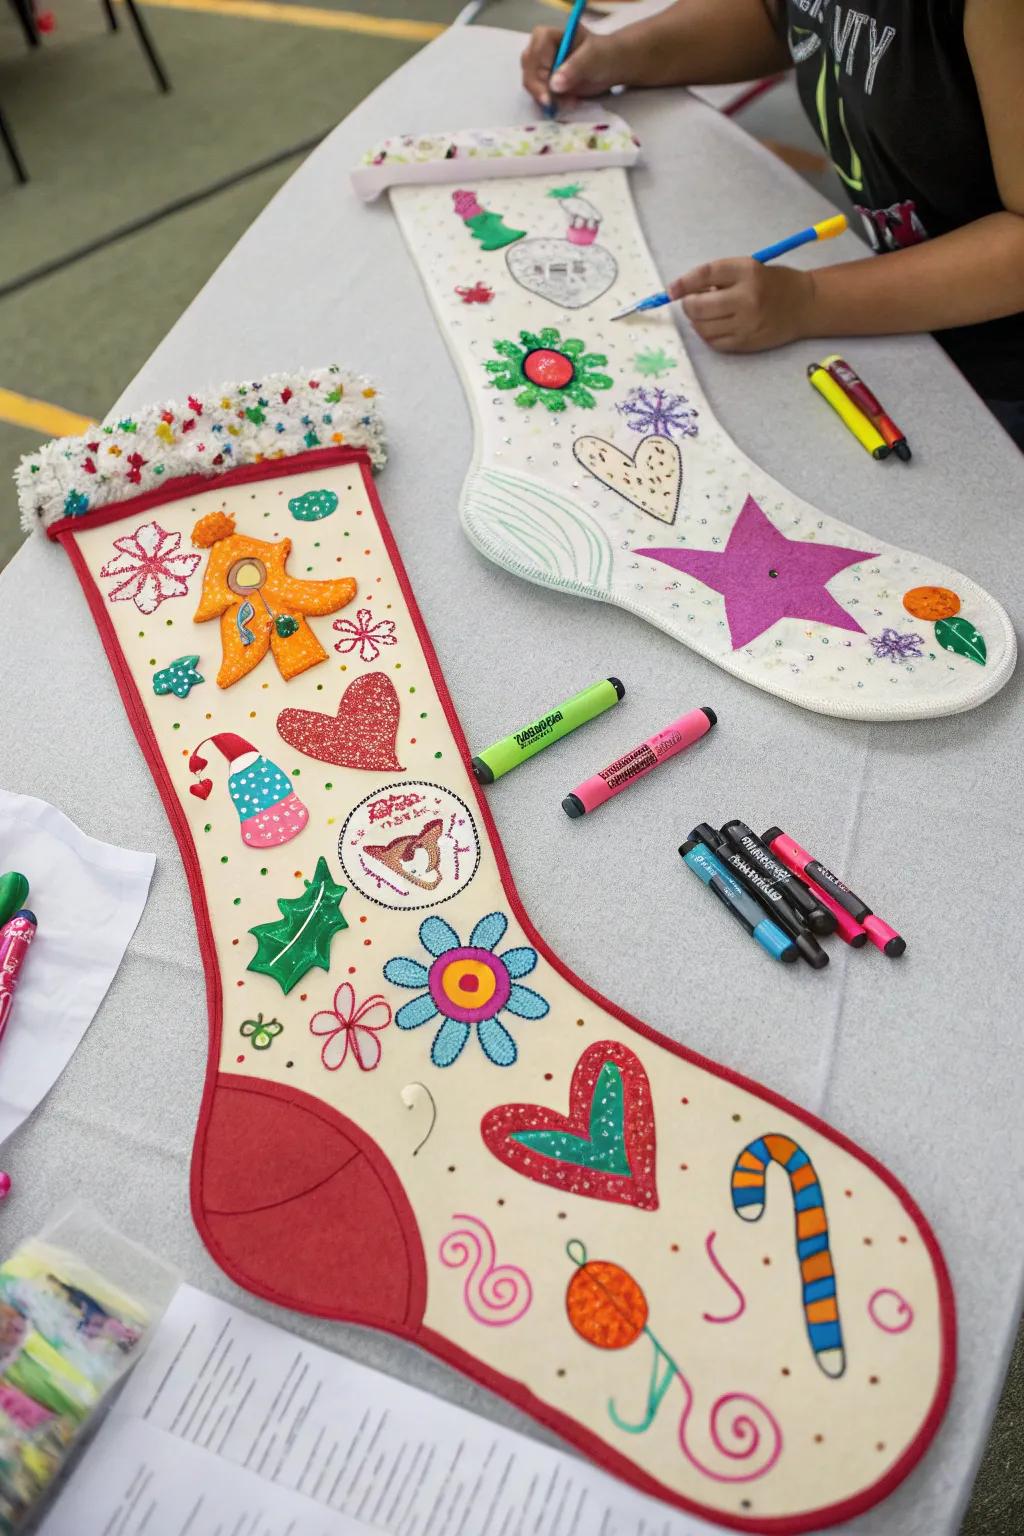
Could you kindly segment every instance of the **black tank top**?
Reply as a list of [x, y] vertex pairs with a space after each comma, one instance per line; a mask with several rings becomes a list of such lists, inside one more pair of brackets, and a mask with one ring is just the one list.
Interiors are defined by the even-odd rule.
[[[947, 232], [1002, 209], [981, 108], [963, 33], [965, 0], [801, 0], [773, 0], [779, 28], [788, 40], [802, 103], [852, 201], [866, 236], [877, 252], [898, 249]], [[1024, 312], [1008, 318], [939, 332], [936, 337], [982, 396], [1004, 400], [1024, 400]]]

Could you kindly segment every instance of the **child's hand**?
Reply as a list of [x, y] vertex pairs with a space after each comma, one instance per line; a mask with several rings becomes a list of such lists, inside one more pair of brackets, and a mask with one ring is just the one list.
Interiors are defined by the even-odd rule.
[[550, 104], [553, 94], [558, 97], [560, 106], [571, 106], [576, 98], [600, 95], [616, 83], [614, 53], [610, 38], [593, 35], [581, 26], [577, 30], [572, 51], [552, 79], [551, 70], [562, 36], [562, 29], [541, 26], [534, 30], [521, 57], [523, 86], [543, 108]]
[[815, 292], [813, 274], [784, 266], [767, 266], [748, 257], [724, 259], [704, 264], [672, 282], [668, 290], [673, 299], [682, 299], [684, 311], [700, 337], [717, 350], [725, 352], [750, 352], [771, 349], [812, 334], [811, 315]]

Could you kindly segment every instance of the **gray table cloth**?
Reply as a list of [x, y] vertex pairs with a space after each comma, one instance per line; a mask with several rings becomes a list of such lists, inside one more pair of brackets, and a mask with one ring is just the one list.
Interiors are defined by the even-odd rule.
[[[118, 401], [121, 411], [224, 381], [337, 361], [379, 382], [392, 453], [378, 486], [471, 745], [484, 745], [601, 675], [625, 679], [627, 703], [487, 792], [526, 908], [565, 963], [641, 1019], [817, 1112], [884, 1162], [910, 1189], [934, 1227], [950, 1265], [958, 1302], [960, 1363], [950, 1410], [933, 1448], [895, 1495], [844, 1529], [866, 1536], [940, 1536], [958, 1528], [1018, 1323], [1024, 1269], [1024, 1209], [1015, 1178], [1022, 1166], [1019, 874], [1023, 859], [1021, 674], [977, 712], [928, 722], [873, 726], [811, 715], [744, 685], [626, 613], [532, 587], [485, 563], [461, 535], [455, 508], [471, 445], [469, 410], [386, 199], [367, 209], [348, 191], [347, 172], [368, 145], [393, 132], [527, 121], [532, 112], [519, 87], [517, 36], [482, 27], [449, 31], [398, 71], [337, 128], [263, 212]], [[4, 1251], [37, 1227], [60, 1200], [82, 1196], [180, 1267], [188, 1279], [348, 1354], [535, 1434], [528, 1420], [416, 1350], [381, 1336], [283, 1313], [239, 1293], [206, 1255], [188, 1215], [188, 1164], [206, 1057], [206, 1000], [193, 920], [180, 857], [68, 560], [60, 548], [33, 537], [0, 578], [6, 660], [0, 676], [0, 783], [53, 801], [92, 835], [157, 853], [153, 893], [125, 962], [87, 1037], [48, 1100], [3, 1151], [16, 1191], [2, 1211]], [[1024, 461], [930, 338], [814, 342], [755, 357], [718, 357], [690, 335], [691, 352], [712, 406], [735, 440], [782, 482], [859, 530], [932, 555], [971, 575], [1005, 604], [1020, 631], [1024, 544]], [[630, 175], [643, 227], [666, 278], [708, 257], [746, 251], [825, 215], [820, 197], [737, 127], [682, 91], [629, 95], [617, 104], [645, 142], [644, 163]], [[737, 816], [760, 828], [776, 821], [836, 868], [909, 938], [905, 959], [836, 947], [826, 973], [773, 966], [681, 868], [675, 847], [694, 822]], [[714, 748], [659, 772], [592, 822], [570, 823], [559, 802], [573, 784], [686, 709], [706, 703], [719, 713]], [[872, 462], [806, 385], [805, 364], [837, 346], [849, 353], [907, 432], [915, 451], [913, 467]], [[849, 241], [800, 253], [808, 264], [850, 256]]]

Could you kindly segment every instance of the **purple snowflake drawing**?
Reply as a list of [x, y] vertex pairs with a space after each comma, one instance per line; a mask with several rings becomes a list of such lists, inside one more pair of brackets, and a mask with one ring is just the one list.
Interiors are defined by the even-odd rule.
[[923, 637], [915, 633], [902, 635], [892, 628], [885, 628], [879, 636], [871, 637], [870, 641], [877, 659], [888, 659], [895, 664], [911, 659], [922, 659], [923, 653], [920, 648], [924, 643]]
[[688, 405], [685, 396], [673, 393], [661, 387], [638, 386], [629, 391], [624, 401], [615, 407], [625, 418], [628, 426], [633, 432], [672, 438], [675, 434], [694, 438], [698, 432], [697, 419], [698, 411]]

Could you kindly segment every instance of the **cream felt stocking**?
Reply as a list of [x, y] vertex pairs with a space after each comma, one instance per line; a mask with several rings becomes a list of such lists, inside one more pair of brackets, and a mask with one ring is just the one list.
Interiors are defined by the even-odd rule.
[[[472, 160], [441, 160], [445, 184], [429, 184], [439, 167], [423, 164], [420, 185], [395, 187], [389, 194], [472, 403], [476, 441], [461, 501], [462, 523], [471, 541], [494, 562], [533, 582], [626, 607], [747, 682], [812, 710], [848, 718], [884, 720], [949, 714], [979, 705], [1008, 681], [1016, 658], [1015, 636], [1004, 610], [970, 579], [934, 560], [869, 537], [800, 500], [751, 462], [713, 418], [668, 307], [612, 323], [613, 313], [662, 286], [638, 225], [624, 168], [585, 168], [579, 175], [547, 174], [548, 158], [517, 148], [504, 166], [528, 171], [512, 179], [475, 179]], [[463, 178], [452, 188], [453, 164]]]
[[[954, 1371], [954, 1300], [937, 1242], [909, 1195], [882, 1166], [816, 1117], [653, 1032], [569, 972], [530, 924], [470, 766], [464, 736], [375, 491], [367, 449], [382, 458], [373, 403], [360, 427], [366, 390], [327, 376], [340, 403], [299, 401], [314, 437], [357, 441], [274, 458], [260, 446], [295, 424], [280, 382], [253, 385], [263, 420], [232, 440], [241, 468], [182, 478], [181, 444], [211, 422], [173, 407], [93, 440], [141, 454], [140, 484], [110, 470], [97, 510], [74, 501], [88, 442], [55, 445], [22, 474], [26, 514], [42, 517], [73, 559], [131, 719], [174, 827], [190, 883], [208, 985], [211, 1047], [191, 1177], [194, 1219], [213, 1256], [240, 1285], [283, 1306], [392, 1331], [465, 1371], [643, 1490], [742, 1530], [798, 1532], [850, 1517], [887, 1494], [923, 1454], [942, 1416]], [[169, 426], [170, 447], [153, 446], [154, 421]]]

